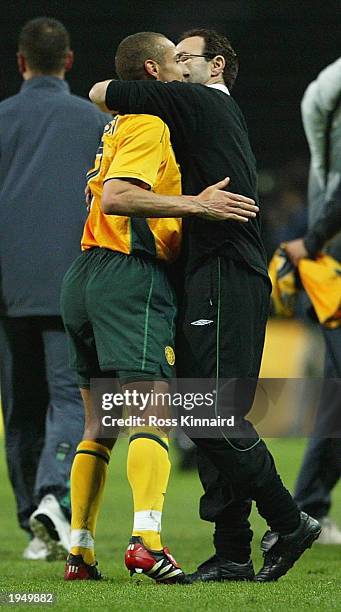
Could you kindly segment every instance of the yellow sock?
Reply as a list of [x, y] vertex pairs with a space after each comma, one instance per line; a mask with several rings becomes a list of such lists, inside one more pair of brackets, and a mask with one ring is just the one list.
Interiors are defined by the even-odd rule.
[[72, 510], [71, 529], [71, 547], [70, 552], [75, 555], [82, 555], [85, 563], [90, 564], [95, 563], [94, 540], [99, 509], [104, 488], [110, 456], [110, 451], [104, 446], [93, 441], [83, 441], [78, 445], [71, 472], [71, 506]]
[[154, 550], [161, 550], [162, 546], [160, 537], [162, 512], [171, 466], [168, 456], [168, 437], [160, 437], [160, 433], [157, 429], [157, 433], [151, 433], [135, 431], [130, 439], [127, 463], [127, 469], [128, 479], [133, 492], [134, 508], [134, 525], [132, 535], [142, 537], [143, 541], [147, 548]]

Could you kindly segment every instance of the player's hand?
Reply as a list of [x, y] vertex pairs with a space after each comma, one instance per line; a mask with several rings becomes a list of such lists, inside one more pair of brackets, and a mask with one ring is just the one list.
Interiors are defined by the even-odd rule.
[[282, 245], [288, 257], [295, 267], [299, 262], [302, 258], [308, 258], [309, 255], [305, 246], [303, 239], [295, 239], [297, 240], [290, 241]]
[[85, 195], [85, 200], [87, 211], [90, 212], [91, 206], [92, 194], [89, 186], [87, 185], [84, 191]]
[[219, 182], [206, 188], [196, 198], [200, 203], [202, 210], [199, 214], [199, 216], [208, 220], [216, 221], [227, 220], [232, 220], [244, 223], [248, 222], [249, 218], [255, 217], [259, 210], [254, 200], [245, 196], [229, 192], [223, 190], [231, 180], [227, 177]]

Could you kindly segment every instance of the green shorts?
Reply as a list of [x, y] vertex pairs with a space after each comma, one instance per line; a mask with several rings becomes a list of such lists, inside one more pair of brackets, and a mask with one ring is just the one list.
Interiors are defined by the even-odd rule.
[[82, 253], [75, 261], [64, 277], [61, 295], [61, 311], [69, 343], [70, 365], [78, 374], [80, 387], [88, 387], [92, 378], [103, 377], [104, 373], [128, 380], [171, 378], [174, 374], [174, 343], [176, 308], [175, 294], [168, 280], [164, 264], [156, 260], [129, 255], [103, 248], [93, 248]]

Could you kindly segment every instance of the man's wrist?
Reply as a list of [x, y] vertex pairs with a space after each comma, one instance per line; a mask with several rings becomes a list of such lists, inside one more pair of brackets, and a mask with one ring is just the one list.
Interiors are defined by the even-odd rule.
[[187, 199], [188, 203], [189, 215], [197, 216], [201, 214], [206, 210], [198, 196], [181, 196]]

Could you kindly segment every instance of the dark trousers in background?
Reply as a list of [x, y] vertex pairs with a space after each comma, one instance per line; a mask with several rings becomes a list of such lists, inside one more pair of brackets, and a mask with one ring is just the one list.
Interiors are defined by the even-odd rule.
[[[329, 512], [331, 504], [331, 491], [338, 482], [341, 472], [341, 359], [341, 328], [331, 330], [322, 328], [326, 352], [325, 356], [324, 377], [327, 379], [322, 391], [317, 414], [314, 435], [309, 441], [306, 450], [301, 468], [296, 483], [294, 497], [301, 509], [317, 519], [326, 516]], [[339, 380], [334, 382], [329, 380], [334, 378]]]
[[15, 494], [19, 524], [24, 530], [29, 528], [29, 518], [43, 496], [48, 493], [54, 493], [65, 512], [70, 511], [69, 486], [70, 471], [76, 447], [83, 434], [84, 424], [84, 410], [75, 375], [68, 367], [68, 353], [67, 342], [61, 318], [49, 316], [41, 317], [8, 317], [0, 319], [0, 363], [1, 395], [5, 434], [6, 456], [10, 480]]

